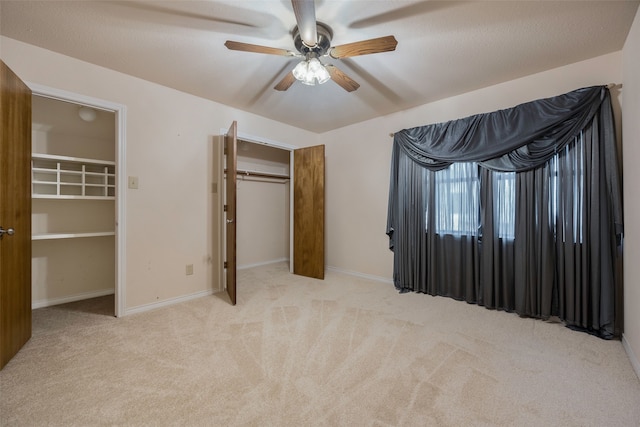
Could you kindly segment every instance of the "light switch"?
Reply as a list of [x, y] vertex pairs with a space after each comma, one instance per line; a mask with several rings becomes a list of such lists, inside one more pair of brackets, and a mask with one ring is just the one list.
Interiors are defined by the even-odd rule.
[[128, 188], [131, 189], [138, 189], [138, 177], [134, 176], [129, 176], [128, 179]]

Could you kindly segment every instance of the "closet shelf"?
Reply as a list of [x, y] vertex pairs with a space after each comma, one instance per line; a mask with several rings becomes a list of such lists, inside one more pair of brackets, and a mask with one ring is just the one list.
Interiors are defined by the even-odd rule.
[[70, 195], [59, 195], [51, 194], [53, 195], [41, 194], [33, 194], [31, 199], [49, 199], [72, 200], [115, 200], [115, 196], [92, 196]]
[[37, 153], [32, 153], [32, 159], [48, 160], [68, 162], [83, 163], [87, 164], [108, 165], [115, 166], [115, 162], [113, 161], [102, 160], [86, 158], [67, 156], [56, 155]]
[[55, 240], [60, 239], [81, 238], [96, 237], [115, 236], [115, 231], [107, 231], [105, 232], [95, 232], [73, 233], [50, 233], [36, 234], [32, 235], [32, 240]]
[[115, 199], [115, 162], [111, 161], [64, 156], [33, 153], [32, 158], [32, 198], [60, 199]]

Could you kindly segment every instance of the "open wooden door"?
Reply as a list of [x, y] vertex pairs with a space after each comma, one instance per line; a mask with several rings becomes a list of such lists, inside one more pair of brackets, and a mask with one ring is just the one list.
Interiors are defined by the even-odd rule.
[[1, 370], [30, 338], [32, 329], [31, 316], [31, 176], [31, 90], [0, 60], [0, 113], [1, 117], [0, 158], [0, 368]]
[[226, 271], [226, 288], [232, 304], [236, 304], [236, 246], [236, 201], [237, 179], [237, 122], [234, 120], [225, 137], [226, 171], [226, 199], [225, 203], [226, 221], [226, 260], [224, 264]]
[[294, 274], [320, 279], [324, 279], [324, 224], [325, 220], [324, 199], [325, 167], [325, 145], [321, 145], [294, 150], [294, 184], [293, 193], [294, 205], [293, 209], [294, 249]]

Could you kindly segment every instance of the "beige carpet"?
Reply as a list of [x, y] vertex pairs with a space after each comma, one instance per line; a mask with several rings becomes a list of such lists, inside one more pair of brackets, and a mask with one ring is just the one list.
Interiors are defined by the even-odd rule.
[[416, 294], [398, 294], [392, 286], [331, 272], [323, 282], [290, 275], [283, 263], [238, 272], [239, 302], [234, 308], [220, 294], [120, 319], [105, 315], [104, 298], [34, 311], [34, 337], [0, 373], [0, 426], [174, 425], [179, 426], [317, 426], [638, 426], [640, 422], [640, 384], [619, 341], [606, 341], [553, 324], [489, 310], [449, 299]]

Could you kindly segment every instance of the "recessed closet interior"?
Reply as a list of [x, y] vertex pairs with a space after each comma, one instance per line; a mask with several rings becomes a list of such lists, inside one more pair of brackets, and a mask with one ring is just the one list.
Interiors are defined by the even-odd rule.
[[237, 153], [237, 167], [238, 171], [237, 192], [237, 265], [239, 269], [271, 263], [289, 261], [290, 241], [290, 151], [272, 146], [239, 139]]
[[115, 174], [116, 131], [115, 113], [46, 97], [33, 95], [32, 103], [32, 306], [36, 308], [112, 294], [116, 287], [115, 202], [116, 179]]

